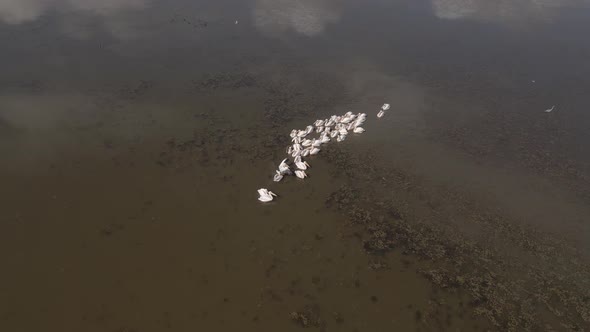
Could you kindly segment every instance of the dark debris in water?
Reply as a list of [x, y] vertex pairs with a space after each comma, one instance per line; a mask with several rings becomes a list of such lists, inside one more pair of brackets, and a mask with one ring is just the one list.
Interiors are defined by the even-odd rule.
[[[470, 305], [473, 313], [485, 317], [499, 329], [513, 331], [529, 331], [544, 330], [548, 328], [581, 332], [590, 322], [590, 289], [583, 287], [590, 277], [590, 269], [568, 256], [562, 257], [560, 252], [569, 250], [566, 245], [539, 232], [505, 220], [499, 216], [476, 209], [472, 210], [471, 220], [497, 241], [506, 241], [521, 254], [512, 257], [498, 251], [496, 242], [474, 241], [466, 237], [449, 225], [441, 222], [442, 215], [435, 208], [441, 204], [423, 203], [433, 210], [431, 221], [424, 221], [413, 216], [412, 210], [396, 195], [396, 200], [379, 195], [364, 186], [369, 182], [374, 190], [378, 184], [385, 188], [399, 188], [416, 199], [428, 200], [430, 195], [419, 187], [419, 181], [391, 168], [381, 168], [365, 161], [367, 156], [354, 156], [339, 148], [333, 148], [326, 154], [332, 163], [336, 174], [346, 172], [349, 182], [335, 191], [326, 199], [326, 206], [344, 213], [350, 226], [360, 230], [364, 248], [370, 256], [381, 257], [394, 249], [430, 262], [430, 267], [419, 271], [434, 284], [448, 291], [466, 291], [471, 297]], [[449, 193], [446, 199], [455, 205], [460, 196]], [[524, 264], [520, 255], [525, 255], [534, 259]], [[462, 201], [460, 207], [465, 210], [470, 207], [469, 202]], [[388, 174], [388, 180], [383, 180], [382, 174]]]

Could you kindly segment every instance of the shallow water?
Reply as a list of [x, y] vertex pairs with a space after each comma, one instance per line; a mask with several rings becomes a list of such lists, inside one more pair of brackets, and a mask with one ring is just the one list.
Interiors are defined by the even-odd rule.
[[[583, 330], [590, 329], [590, 237], [589, 100], [590, 42], [584, 33], [590, 26], [590, 3], [583, 0], [539, 1], [523, 0], [483, 1], [435, 0], [428, 1], [276, 0], [222, 1], [92, 0], [0, 1], [0, 72], [0, 140], [3, 208], [0, 212], [0, 259], [5, 263], [0, 279], [0, 329], [10, 331], [217, 331], [316, 330], [320, 331]], [[311, 159], [310, 177], [304, 181], [291, 177], [274, 184], [271, 176], [284, 154], [290, 130], [345, 111], [367, 112], [366, 133], [329, 145]], [[276, 201], [261, 205], [256, 199], [256, 189], [264, 186], [280, 194]], [[374, 116], [384, 101], [393, 107], [381, 120]]]

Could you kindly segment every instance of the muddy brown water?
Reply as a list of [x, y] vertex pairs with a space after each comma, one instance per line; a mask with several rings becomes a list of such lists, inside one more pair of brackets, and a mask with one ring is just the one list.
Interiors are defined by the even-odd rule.
[[[0, 134], [1, 170], [0, 251], [0, 331], [301, 331], [383, 331], [590, 330], [590, 193], [589, 42], [590, 3], [584, 0], [534, 1], [525, 0], [477, 1], [445, 0], [396, 1], [308, 0], [190, 1], [186, 0], [28, 1], [0, 0]], [[283, 157], [290, 130], [348, 110], [368, 113], [366, 133], [328, 144], [311, 162], [310, 177], [304, 181], [291, 177], [273, 184], [271, 176]], [[259, 204], [255, 190], [264, 186], [280, 194], [273, 203]], [[393, 107], [381, 120], [374, 115], [384, 101]]]

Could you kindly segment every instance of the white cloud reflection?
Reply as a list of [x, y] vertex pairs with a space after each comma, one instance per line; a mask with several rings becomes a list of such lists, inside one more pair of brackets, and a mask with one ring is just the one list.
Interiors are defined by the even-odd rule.
[[510, 22], [515, 23], [521, 21], [531, 20], [549, 21], [557, 14], [556, 9], [560, 7], [577, 7], [590, 5], [590, 0], [496, 0], [492, 1], [486, 0], [431, 0], [434, 13], [438, 18], [451, 20], [458, 19], [468, 19], [493, 22], [497, 23]]
[[149, 0], [0, 0], [0, 22], [7, 24], [17, 24], [29, 22], [37, 19], [50, 9], [60, 11], [79, 10], [100, 15], [108, 15], [121, 10], [143, 9]]
[[315, 36], [324, 32], [326, 28], [329, 24], [337, 22], [340, 18], [341, 13], [337, 1], [333, 0], [301, 0], [297, 1], [289, 0], [256, 0], [253, 12], [254, 20], [256, 27], [266, 34], [277, 36], [283, 33], [291, 31], [308, 36]]
[[80, 18], [80, 14], [90, 15], [99, 19], [105, 30], [110, 32], [114, 36], [120, 39], [127, 39], [135, 34], [130, 28], [124, 24], [124, 20], [120, 17], [128, 12], [145, 8], [149, 5], [150, 0], [0, 0], [0, 23], [13, 25], [31, 22], [39, 18], [47, 12], [54, 11], [68, 14], [73, 13], [73, 15], [66, 15], [60, 22], [61, 27], [64, 32], [71, 37], [78, 39], [84, 39], [88, 38], [92, 35], [88, 28], [85, 24], [86, 20]]

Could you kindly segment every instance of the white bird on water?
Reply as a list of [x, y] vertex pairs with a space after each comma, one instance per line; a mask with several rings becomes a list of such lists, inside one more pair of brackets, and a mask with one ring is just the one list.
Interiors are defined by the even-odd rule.
[[283, 174], [278, 170], [276, 170], [276, 174], [274, 175], [273, 180], [275, 182], [280, 182], [283, 178]]
[[553, 111], [555, 107], [555, 105], [554, 105], [549, 109], [547, 109], [543, 112], [548, 113], [549, 113]]
[[305, 161], [298, 161], [300, 162], [295, 162], [295, 164], [299, 170], [306, 170], [310, 167], [308, 163]]
[[353, 132], [356, 133], [362, 133], [366, 130], [365, 129], [361, 127], [358, 127], [354, 128]]
[[303, 179], [308, 176], [307, 175], [303, 170], [296, 170], [295, 173], [298, 178]]
[[379, 118], [383, 117], [384, 113], [384, 111], [382, 110], [380, 110], [377, 115], [378, 119]]
[[311, 155], [315, 155], [319, 153], [320, 151], [320, 149], [316, 147], [315, 147], [311, 148], [311, 149], [309, 154]]
[[262, 188], [258, 190], [259, 197], [258, 200], [262, 202], [269, 202], [273, 200], [277, 195], [271, 191], [267, 190], [269, 189]]
[[384, 111], [385, 111], [389, 109], [390, 108], [390, 104], [386, 103], [380, 108]]
[[286, 174], [290, 174], [291, 172], [289, 165], [285, 162], [287, 162], [287, 159], [285, 159], [280, 163], [278, 171], [283, 175]]

